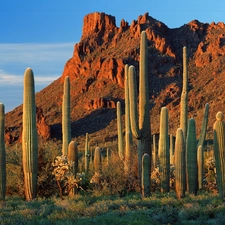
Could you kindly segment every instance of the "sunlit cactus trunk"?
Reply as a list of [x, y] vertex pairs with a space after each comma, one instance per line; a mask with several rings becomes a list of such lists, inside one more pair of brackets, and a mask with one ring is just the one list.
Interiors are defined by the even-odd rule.
[[197, 194], [198, 180], [197, 158], [197, 147], [196, 132], [196, 128], [195, 121], [192, 117], [188, 122], [188, 127], [186, 143], [186, 165], [187, 171], [186, 169], [187, 175], [187, 189], [188, 193], [193, 194]]
[[121, 107], [121, 103], [119, 100], [117, 103], [117, 124], [118, 140], [118, 153], [121, 160], [125, 159], [124, 158], [123, 142], [123, 138], [122, 125], [122, 116]]
[[34, 77], [33, 72], [29, 67], [24, 74], [24, 83], [23, 106], [23, 128], [22, 139], [23, 161], [24, 182], [25, 196], [26, 200], [31, 200], [37, 197], [37, 183], [38, 161], [38, 138], [36, 124], [36, 111], [35, 100]]
[[216, 167], [216, 174], [217, 172], [216, 180], [220, 197], [223, 198], [225, 197], [225, 122], [223, 121], [224, 117], [223, 113], [222, 112], [218, 112], [216, 115], [216, 117], [217, 121], [215, 122], [213, 127], [214, 135], [213, 142], [214, 140], [214, 151]]
[[6, 160], [5, 143], [5, 139], [4, 141], [5, 135], [5, 109], [4, 104], [0, 103], [0, 200], [5, 200], [6, 190]]
[[150, 167], [151, 163], [150, 161], [150, 157], [146, 152], [142, 157], [142, 183], [141, 181], [142, 185], [141, 184], [142, 188], [142, 197], [148, 197], [150, 194], [150, 171], [151, 171]]
[[174, 154], [175, 166], [175, 189], [176, 195], [178, 199], [185, 197], [186, 184], [185, 180], [186, 180], [185, 161], [185, 146], [183, 134], [183, 130], [180, 128], [178, 128], [176, 133], [175, 150]]
[[174, 163], [174, 143], [173, 136], [174, 135], [170, 134], [170, 165], [173, 165]]
[[89, 140], [89, 135], [90, 134], [86, 133], [85, 146], [85, 174], [87, 174], [89, 170], [90, 155], [90, 151]]
[[197, 163], [198, 169], [198, 188], [199, 190], [203, 189], [203, 185], [204, 169], [204, 151], [202, 146], [200, 144], [197, 149], [197, 161], [198, 165]]
[[71, 129], [70, 112], [70, 81], [68, 76], [66, 76], [64, 82], [64, 91], [63, 95], [62, 112], [62, 143], [62, 154], [67, 156], [68, 152], [68, 146], [71, 140]]
[[184, 140], [186, 140], [187, 130], [188, 112], [188, 76], [187, 59], [187, 51], [186, 47], [187, 46], [183, 47], [183, 84], [181, 97], [180, 108], [180, 128], [183, 130]]
[[161, 185], [161, 192], [169, 192], [170, 176], [170, 158], [169, 143], [168, 124], [168, 109], [165, 107], [164, 106], [161, 110], [160, 121], [159, 148], [159, 166]]
[[141, 174], [142, 165], [142, 156], [146, 153], [151, 157], [151, 136], [150, 125], [149, 102], [148, 78], [147, 67], [147, 60], [148, 62], [147, 53], [147, 39], [146, 32], [142, 31], [141, 35], [140, 54], [140, 66], [139, 79], [140, 77], [139, 86], [139, 117], [138, 119], [137, 102], [137, 94], [136, 75], [134, 66], [129, 66], [129, 88], [130, 106], [131, 128], [133, 136], [138, 140], [137, 146], [138, 156], [138, 168], [140, 180], [141, 183], [141, 179], [142, 173]]
[[132, 142], [132, 135], [130, 121], [130, 108], [129, 91], [128, 74], [129, 67], [126, 63], [125, 68], [125, 85], [124, 83], [125, 89], [125, 165], [124, 163], [125, 174], [129, 175], [130, 167], [131, 148]]
[[[77, 145], [75, 141], [71, 141], [68, 146], [68, 162], [71, 163], [72, 168], [72, 172], [75, 178], [77, 177], [78, 169], [78, 149]], [[69, 195], [72, 196], [74, 196], [77, 192], [77, 188], [76, 186], [74, 187], [69, 191]]]

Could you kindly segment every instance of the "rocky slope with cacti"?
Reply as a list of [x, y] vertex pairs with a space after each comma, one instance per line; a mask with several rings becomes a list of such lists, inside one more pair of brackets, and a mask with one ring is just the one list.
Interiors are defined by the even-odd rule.
[[[116, 102], [121, 100], [122, 111], [124, 115], [124, 70], [125, 64], [134, 65], [138, 74], [140, 54], [140, 41], [141, 31], [146, 30], [148, 42], [148, 64], [149, 92], [152, 134], [159, 132], [160, 109], [165, 106], [168, 108], [169, 133], [175, 135], [180, 122], [180, 102], [182, 87], [182, 77], [183, 69], [182, 56], [183, 46], [187, 46], [188, 69], [188, 118], [194, 117], [196, 121], [196, 133], [199, 135], [203, 118], [205, 104], [209, 102], [209, 120], [206, 138], [212, 138], [212, 128], [217, 110], [223, 111], [225, 91], [225, 24], [221, 22], [208, 24], [194, 20], [178, 28], [171, 29], [161, 22], [153, 18], [147, 13], [134, 20], [130, 24], [123, 19], [120, 23], [120, 27], [116, 26], [115, 17], [101, 13], [91, 13], [84, 17], [82, 36], [80, 42], [75, 44], [72, 58], [66, 62], [62, 76], [45, 88], [36, 94], [37, 118], [38, 135], [46, 139], [62, 139], [62, 117], [63, 83], [66, 76], [70, 77], [71, 109], [71, 123], [72, 139], [90, 133], [90, 138], [96, 136], [99, 142], [115, 139], [117, 135], [116, 116]], [[22, 106], [19, 106], [12, 111], [6, 114], [6, 143], [11, 144], [22, 140]]]

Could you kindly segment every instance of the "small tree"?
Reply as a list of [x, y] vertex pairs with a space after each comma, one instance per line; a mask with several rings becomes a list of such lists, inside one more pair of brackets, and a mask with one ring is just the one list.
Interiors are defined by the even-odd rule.
[[69, 193], [74, 187], [78, 188], [83, 189], [81, 186], [84, 179], [85, 174], [77, 174], [76, 178], [73, 173], [72, 167], [72, 163], [68, 162], [68, 160], [66, 156], [62, 155], [63, 156], [57, 156], [54, 162], [53, 164], [52, 162], [53, 170], [53, 174], [55, 177], [56, 182], [60, 192], [60, 198], [63, 199], [63, 194], [69, 194]]

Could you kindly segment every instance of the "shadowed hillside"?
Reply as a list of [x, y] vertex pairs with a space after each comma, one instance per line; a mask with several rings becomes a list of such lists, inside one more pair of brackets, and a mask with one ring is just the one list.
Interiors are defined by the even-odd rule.
[[[148, 41], [149, 69], [149, 82], [151, 114], [151, 123], [152, 133], [159, 133], [159, 114], [161, 107], [167, 106], [169, 110], [169, 132], [175, 135], [176, 130], [179, 126], [179, 107], [182, 83], [182, 47], [187, 45], [189, 76], [189, 116], [196, 119], [197, 130], [198, 134], [201, 127], [205, 103], [209, 103], [210, 109], [207, 137], [212, 138], [212, 126], [215, 120], [216, 111], [223, 111], [225, 91], [225, 23], [212, 24], [202, 23], [196, 20], [175, 29], [170, 29], [163, 23], [146, 14], [140, 16], [130, 24], [122, 19], [120, 27], [116, 26], [115, 17], [101, 13], [93, 13], [85, 16], [83, 26], [81, 41], [75, 44], [72, 58], [66, 62], [62, 76], [41, 91], [36, 94], [37, 113], [39, 135], [45, 138], [52, 138], [61, 139], [61, 114], [63, 84], [64, 78], [69, 75], [71, 83], [71, 106], [72, 138], [89, 133], [94, 136], [98, 136], [100, 141], [104, 141], [106, 137], [110, 139], [116, 137], [116, 114], [115, 107], [118, 100], [124, 105], [124, 64], [135, 65], [138, 74], [139, 60], [139, 44], [141, 31], [146, 30]], [[6, 140], [8, 144], [20, 140], [22, 123], [22, 106], [19, 106], [6, 115]]]

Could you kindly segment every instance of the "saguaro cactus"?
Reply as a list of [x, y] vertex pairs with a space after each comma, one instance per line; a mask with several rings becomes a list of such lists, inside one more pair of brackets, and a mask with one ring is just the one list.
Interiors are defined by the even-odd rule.
[[76, 175], [78, 172], [78, 147], [75, 141], [71, 141], [69, 144], [68, 149], [68, 162], [72, 163], [72, 170], [74, 171], [72, 171], [75, 177], [76, 177]]
[[23, 126], [22, 139], [23, 161], [24, 182], [25, 196], [26, 200], [31, 200], [35, 198], [37, 194], [37, 183], [38, 161], [38, 138], [36, 124], [36, 111], [35, 100], [34, 77], [33, 72], [29, 67], [24, 74], [24, 82], [23, 105]]
[[94, 167], [95, 173], [101, 173], [101, 149], [100, 147], [96, 147], [95, 149], [94, 158]]
[[197, 144], [196, 135], [196, 128], [195, 121], [192, 117], [188, 122], [188, 129], [186, 143], [186, 158], [187, 178], [187, 191], [192, 194], [197, 194], [198, 180], [197, 158], [197, 147], [196, 142]]
[[204, 169], [204, 151], [202, 146], [200, 144], [197, 149], [197, 161], [198, 165], [197, 163], [198, 169], [198, 188], [200, 191], [203, 187], [203, 183]]
[[126, 63], [125, 68], [125, 85], [124, 83], [125, 89], [125, 162], [124, 166], [125, 170], [125, 173], [128, 174], [130, 169], [130, 161], [131, 153], [132, 135], [130, 121], [130, 109], [129, 90], [128, 75], [128, 71], [129, 67]]
[[183, 135], [183, 130], [180, 128], [178, 128], [176, 133], [175, 150], [175, 187], [176, 195], [178, 199], [183, 198], [185, 195], [185, 191], [186, 187], [185, 186], [186, 182], [185, 181], [186, 177], [185, 164], [185, 147]]
[[183, 84], [181, 97], [180, 110], [180, 128], [183, 130], [184, 140], [186, 140], [187, 130], [188, 112], [188, 77], [187, 60], [187, 51], [186, 47], [187, 46], [183, 47]]
[[138, 153], [138, 165], [140, 181], [141, 181], [141, 171], [142, 157], [145, 152], [151, 157], [151, 136], [150, 125], [149, 102], [148, 78], [147, 67], [147, 39], [146, 32], [142, 31], [141, 35], [140, 54], [140, 67], [139, 78], [140, 76], [139, 87], [139, 118], [138, 120], [137, 103], [137, 94], [136, 77], [134, 65], [129, 67], [129, 89], [130, 105], [131, 127], [133, 135], [138, 141], [137, 147]]
[[173, 136], [174, 135], [170, 134], [170, 165], [173, 165], [174, 163], [174, 143]]
[[150, 157], [146, 152], [142, 157], [142, 197], [148, 197], [150, 194], [150, 171], [151, 171], [150, 167], [151, 163], [150, 161]]
[[67, 156], [68, 150], [68, 146], [71, 140], [71, 129], [70, 112], [70, 81], [68, 76], [66, 76], [64, 82], [64, 91], [63, 95], [62, 112], [62, 136], [63, 140], [62, 149], [62, 154]]
[[6, 160], [5, 143], [4, 139], [5, 137], [5, 109], [4, 104], [0, 103], [0, 200], [4, 200], [5, 199], [6, 189]]
[[121, 103], [119, 100], [117, 103], [117, 124], [118, 140], [118, 153], [121, 160], [125, 159], [124, 158], [123, 142], [123, 138], [122, 125], [122, 118], [121, 107]]
[[213, 127], [214, 135], [213, 142], [214, 140], [214, 153], [215, 157], [216, 169], [217, 175], [216, 180], [220, 197], [223, 198], [225, 197], [225, 152], [225, 123], [223, 120], [224, 116], [222, 112], [218, 112], [216, 115], [216, 117], [217, 121], [215, 122]]
[[169, 143], [168, 124], [168, 109], [165, 107], [164, 106], [161, 110], [160, 121], [159, 148], [159, 166], [161, 185], [161, 192], [169, 192], [170, 176], [170, 158]]
[[85, 174], [87, 174], [89, 170], [89, 165], [90, 157], [89, 142], [89, 137], [88, 133], [86, 133], [85, 148]]

